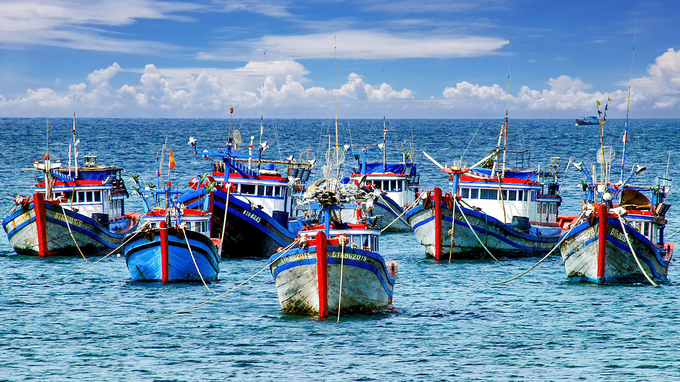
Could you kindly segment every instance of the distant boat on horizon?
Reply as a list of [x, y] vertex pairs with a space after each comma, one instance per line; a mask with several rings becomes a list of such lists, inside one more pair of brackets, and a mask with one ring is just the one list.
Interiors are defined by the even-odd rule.
[[589, 117], [583, 117], [575, 119], [576, 122], [576, 126], [585, 125], [598, 125], [599, 121], [597, 116], [591, 116]]

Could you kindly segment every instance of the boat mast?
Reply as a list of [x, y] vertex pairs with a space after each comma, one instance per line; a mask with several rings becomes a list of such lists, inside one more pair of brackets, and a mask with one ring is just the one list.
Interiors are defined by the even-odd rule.
[[46, 152], [44, 156], [43, 167], [44, 172], [45, 176], [46, 194], [46, 199], [52, 199], [51, 193], [52, 195], [51, 186], [51, 177], [50, 175], [51, 167], [49, 151], [49, 118], [46, 121]]
[[383, 171], [386, 172], [386, 135], [387, 131], [385, 117], [384, 115], [383, 124]]
[[[264, 131], [263, 120], [263, 110], [265, 97], [266, 71], [266, 53], [267, 52], [263, 51], [263, 69], [264, 75], [262, 91], [261, 114], [261, 124], [260, 128], [259, 147], [259, 153], [258, 170], [260, 169], [263, 149], [262, 144], [262, 139]], [[252, 141], [251, 144], [252, 147]]]
[[[504, 134], [504, 140], [503, 159], [502, 176], [505, 177], [506, 163], [507, 139], [508, 133], [508, 124], [509, 102], [510, 80], [510, 73], [509, 75], [510, 67], [510, 56], [508, 59], [508, 73], [507, 90], [506, 113], [505, 119]], [[509, 41], [509, 48], [511, 48], [511, 38]]]
[[[74, 99], [73, 104], [73, 126], [72, 130], [73, 138], [73, 145], [74, 161], [75, 175], [75, 179], [78, 179], [78, 159], [77, 161], [78, 155], [77, 144], [79, 143], [77, 139], [76, 128], [76, 99], [75, 86], [74, 86], [73, 99]], [[75, 62], [74, 64], [74, 85], [75, 85]], [[70, 174], [70, 162], [69, 164], [69, 176]], [[70, 161], [70, 153], [69, 155], [69, 163]]]
[[628, 93], [626, 115], [626, 119], [624, 128], [623, 141], [622, 157], [621, 166], [621, 182], [623, 182], [624, 171], [625, 161], [625, 157], [626, 147], [628, 139], [629, 115], [630, 98], [631, 94], [632, 76], [632, 72], [635, 46], [633, 44], [631, 63], [629, 79]]

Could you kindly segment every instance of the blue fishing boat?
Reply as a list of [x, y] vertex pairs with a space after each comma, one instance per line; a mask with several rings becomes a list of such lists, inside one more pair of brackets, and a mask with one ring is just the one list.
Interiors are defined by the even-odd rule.
[[[296, 232], [301, 228], [301, 224], [294, 216], [296, 199], [293, 195], [304, 190], [304, 183], [308, 179], [315, 160], [305, 161], [297, 161], [290, 157], [284, 160], [262, 159], [262, 153], [268, 146], [267, 141], [262, 144], [257, 155], [252, 153], [252, 137], [248, 153], [242, 153], [239, 149], [241, 138], [237, 130], [225, 149], [219, 149], [213, 152], [205, 151], [199, 153], [212, 161], [212, 173], [203, 181], [197, 183], [194, 190], [179, 197], [178, 201], [191, 208], [197, 208], [206, 197], [205, 186], [214, 183], [214, 191], [209, 197], [209, 210], [212, 214], [212, 224], [211, 237], [220, 239], [220, 253], [223, 258], [240, 257], [268, 257], [280, 247], [285, 247], [296, 239]], [[276, 166], [286, 167], [283, 173], [277, 170]]]
[[125, 212], [125, 200], [129, 195], [121, 174], [123, 169], [119, 167], [98, 165], [96, 155], [86, 155], [84, 166], [78, 167], [77, 156], [75, 166], [62, 167], [61, 160], [52, 160], [47, 153], [42, 161], [36, 160], [34, 166], [42, 175], [36, 178], [36, 187], [32, 197], [19, 196], [15, 198], [16, 207], [3, 221], [3, 227], [11, 244], [17, 253], [42, 257], [59, 255], [68, 256], [103, 255], [119, 249], [127, 233], [135, 230], [141, 214]]
[[[418, 176], [416, 163], [412, 161], [414, 153], [412, 144], [409, 152], [403, 151], [403, 157], [401, 162], [387, 162], [386, 157], [385, 135], [383, 143], [369, 148], [364, 148], [354, 153], [352, 145], [346, 145], [345, 149], [358, 160], [358, 165], [351, 168], [350, 178], [354, 183], [372, 196], [367, 207], [370, 216], [379, 217], [379, 226], [383, 227], [384, 233], [395, 232], [409, 232], [413, 230], [404, 216], [404, 212], [417, 198], [420, 174]], [[382, 156], [382, 162], [369, 162], [367, 157], [371, 155]], [[384, 134], [388, 130], [384, 126]]]
[[[133, 281], [158, 281], [165, 282], [209, 281], [218, 278], [220, 256], [214, 243], [209, 236], [210, 230], [210, 214], [200, 210], [185, 208], [174, 200], [170, 195], [179, 195], [185, 191], [172, 189], [169, 182], [166, 190], [140, 190], [142, 194], [165, 194], [167, 203], [165, 208], [159, 207], [149, 208], [144, 217], [145, 222], [141, 229], [131, 234], [126, 238], [125, 253], [126, 263]], [[148, 201], [144, 198], [145, 206], [149, 206]]]
[[579, 119], [578, 117], [576, 120], [576, 126], [585, 125], [598, 125], [599, 121], [597, 116], [591, 116], [587, 117], [583, 117]]
[[345, 208], [354, 211], [357, 206], [337, 192], [318, 187], [314, 197], [316, 201], [307, 204], [312, 212], [308, 225], [301, 229], [296, 240], [287, 248], [282, 248], [270, 258], [272, 275], [275, 279], [280, 305], [284, 312], [294, 314], [307, 314], [325, 317], [330, 313], [370, 312], [390, 307], [393, 296], [393, 290], [397, 273], [397, 263], [386, 262], [379, 253], [379, 238], [380, 232], [375, 226], [375, 219], [365, 216], [358, 224], [344, 223], [338, 219], [338, 210]]
[[628, 124], [626, 119], [620, 181], [616, 183], [611, 182], [611, 166], [614, 156], [612, 148], [601, 145], [597, 152], [597, 160], [600, 166], [600, 174], [598, 178], [594, 165], [591, 174], [582, 162], [573, 164], [585, 176], [583, 206], [581, 215], [570, 224], [570, 230], [565, 233], [560, 249], [567, 277], [570, 281], [603, 284], [636, 283], [648, 282], [654, 285], [658, 282], [665, 281], [673, 253], [673, 243], [665, 242], [664, 231], [667, 223], [666, 213], [670, 207], [666, 200], [671, 188], [672, 181], [667, 174], [658, 176], [653, 186], [629, 185], [630, 180], [647, 169], [635, 163], [625, 181], [625, 154]]

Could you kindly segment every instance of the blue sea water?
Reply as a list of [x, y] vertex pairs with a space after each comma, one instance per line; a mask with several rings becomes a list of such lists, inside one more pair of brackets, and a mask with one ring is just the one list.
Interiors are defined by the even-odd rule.
[[[497, 284], [532, 266], [538, 259], [505, 260], [502, 265], [489, 261], [460, 261], [438, 264], [426, 258], [413, 234], [394, 234], [381, 237], [382, 256], [400, 264], [392, 311], [369, 315], [350, 315], [326, 320], [282, 314], [266, 259], [223, 260], [219, 278], [207, 291], [201, 284], [169, 285], [131, 282], [123, 257], [111, 257], [71, 278], [47, 283], [89, 265], [80, 258], [34, 258], [15, 255], [5, 237], [0, 242], [0, 380], [161, 380], [184, 381], [209, 380], [500, 380], [534, 380], [663, 381], [680, 380], [680, 270], [671, 265], [668, 283], [659, 286], [600, 286], [567, 283], [560, 256], [554, 256], [526, 276], [508, 284]], [[178, 165], [172, 177], [176, 184], [186, 184], [190, 177], [208, 172], [208, 163], [187, 144], [190, 135], [199, 139], [199, 150], [223, 146], [230, 125], [227, 119], [84, 119], [79, 121], [80, 153], [98, 154], [100, 163], [120, 165], [150, 181], [156, 168], [156, 154], [167, 137]], [[447, 165], [459, 161], [471, 165], [496, 146], [501, 120], [388, 120], [388, 158], [401, 157], [401, 144], [413, 138], [417, 151], [422, 188], [447, 187], [446, 176], [419, 153], [423, 150]], [[561, 214], [577, 214], [581, 205], [580, 176], [573, 168], [564, 173], [569, 156], [590, 166], [601, 138], [598, 126], [575, 126], [572, 120], [510, 120], [510, 139], [512, 147], [532, 149], [531, 164], [546, 167], [550, 156], [561, 156], [563, 179]], [[34, 172], [23, 171], [45, 151], [45, 121], [36, 119], [0, 119], [0, 214], [12, 207], [12, 195], [32, 193]], [[669, 177], [678, 178], [680, 120], [635, 120], [631, 122], [625, 174], [636, 162], [649, 168], [632, 183], [646, 184], [665, 171], [670, 152]], [[322, 158], [335, 122], [327, 120], [267, 120], [264, 139], [270, 142], [269, 158], [281, 158], [311, 150]], [[382, 120], [342, 120], [339, 126], [341, 143], [370, 144], [382, 142]], [[71, 120], [50, 120], [50, 153], [67, 161]], [[613, 180], [619, 180], [622, 120], [608, 121], [604, 139], [616, 149]], [[184, 309], [224, 293], [260, 271], [251, 281], [220, 298], [188, 312], [154, 320], [150, 318]], [[233, 121], [247, 142], [252, 134], [259, 143], [259, 120]], [[678, 198], [671, 192], [668, 235], [680, 227], [676, 212]], [[130, 199], [128, 211], [141, 210], [139, 199]]]

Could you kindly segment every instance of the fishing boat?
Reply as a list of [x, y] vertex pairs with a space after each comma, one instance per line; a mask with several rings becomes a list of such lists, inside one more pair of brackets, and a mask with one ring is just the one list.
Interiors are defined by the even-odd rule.
[[[358, 161], [358, 165], [351, 168], [350, 179], [373, 197], [368, 201], [369, 216], [378, 217], [379, 226], [383, 228], [385, 233], [396, 232], [412, 232], [411, 227], [404, 216], [404, 212], [417, 198], [420, 177], [417, 173], [416, 163], [412, 161], [414, 154], [413, 145], [407, 153], [404, 149], [402, 162], [393, 163], [387, 162], [386, 153], [386, 137], [387, 129], [384, 123], [384, 132], [383, 143], [369, 148], [363, 148], [355, 153], [351, 145], [346, 145], [345, 149]], [[382, 162], [369, 162], [367, 157], [371, 155], [382, 156]]]
[[[647, 169], [635, 163], [625, 181], [625, 152], [628, 134], [628, 117], [626, 119], [620, 181], [616, 183], [611, 182], [611, 165], [614, 158], [613, 148], [601, 145], [597, 152], [597, 159], [600, 166], [600, 174], [598, 178], [595, 167], [591, 168], [593, 177], [582, 162], [573, 164], [585, 177], [584, 192], [584, 203], [581, 215], [571, 223], [569, 231], [565, 233], [560, 249], [567, 277], [571, 281], [601, 284], [640, 283], [648, 282], [654, 285], [658, 282], [666, 280], [668, 269], [673, 253], [673, 244], [664, 240], [664, 230], [667, 223], [666, 213], [671, 206], [666, 201], [672, 182], [667, 173], [658, 177], [652, 186], [629, 185], [629, 181]], [[604, 117], [600, 122], [602, 135], [604, 135]]]
[[[205, 188], [206, 184], [214, 184], [214, 191], [209, 197], [209, 210], [212, 214], [211, 237], [220, 239], [220, 253], [223, 258], [244, 257], [268, 257], [280, 247], [286, 246], [292, 242], [301, 226], [294, 216], [295, 202], [295, 193], [303, 191], [305, 182], [309, 179], [311, 169], [316, 161], [314, 158], [297, 161], [292, 157], [282, 160], [262, 159], [262, 153], [269, 147], [267, 142], [261, 143], [258, 154], [253, 153], [253, 136], [247, 152], [238, 150], [243, 138], [237, 129], [225, 147], [212, 152], [205, 150], [199, 154], [211, 160], [212, 167], [210, 175], [204, 180], [196, 182], [195, 189], [179, 197], [178, 201], [191, 208], [199, 208], [206, 195]], [[276, 166], [285, 167], [284, 173], [277, 170]], [[195, 145], [197, 140], [192, 138]]]
[[307, 314], [325, 317], [330, 313], [370, 312], [390, 307], [393, 296], [393, 290], [397, 273], [397, 264], [393, 262], [386, 262], [379, 253], [379, 238], [380, 232], [375, 225], [375, 219], [365, 215], [357, 224], [341, 222], [339, 211], [345, 208], [352, 210], [357, 210], [356, 201], [330, 182], [328, 187], [316, 187], [313, 197], [315, 201], [308, 204], [312, 213], [307, 225], [299, 231], [297, 239], [287, 248], [282, 248], [270, 258], [272, 275], [275, 279], [280, 305], [284, 312], [294, 314]]
[[74, 141], [75, 165], [71, 167], [71, 146], [69, 146], [69, 166], [63, 167], [60, 159], [52, 160], [48, 151], [41, 160], [35, 160], [33, 170], [43, 172], [36, 179], [36, 186], [32, 197], [16, 196], [14, 200], [16, 205], [13, 211], [3, 219], [3, 227], [11, 244], [17, 253], [42, 257], [52, 256], [91, 255], [103, 255], [119, 249], [127, 233], [135, 230], [141, 214], [125, 212], [125, 201], [129, 195], [122, 177], [122, 167], [98, 165], [96, 155], [84, 155], [84, 166], [79, 166], [77, 146], [80, 141], [76, 139], [74, 118]]
[[576, 126], [585, 125], [597, 125], [599, 124], [597, 116], [591, 116], [587, 117], [583, 117], [579, 119], [578, 117], [576, 120]]
[[141, 229], [127, 236], [124, 252], [127, 266], [133, 281], [189, 282], [214, 280], [218, 277], [220, 256], [214, 242], [210, 237], [210, 214], [202, 210], [185, 208], [171, 197], [185, 193], [184, 191], [172, 188], [169, 181], [166, 188], [161, 190], [140, 190], [142, 194], [165, 194], [166, 206], [150, 208], [148, 200], [143, 197], [147, 212], [144, 216], [145, 222]]

